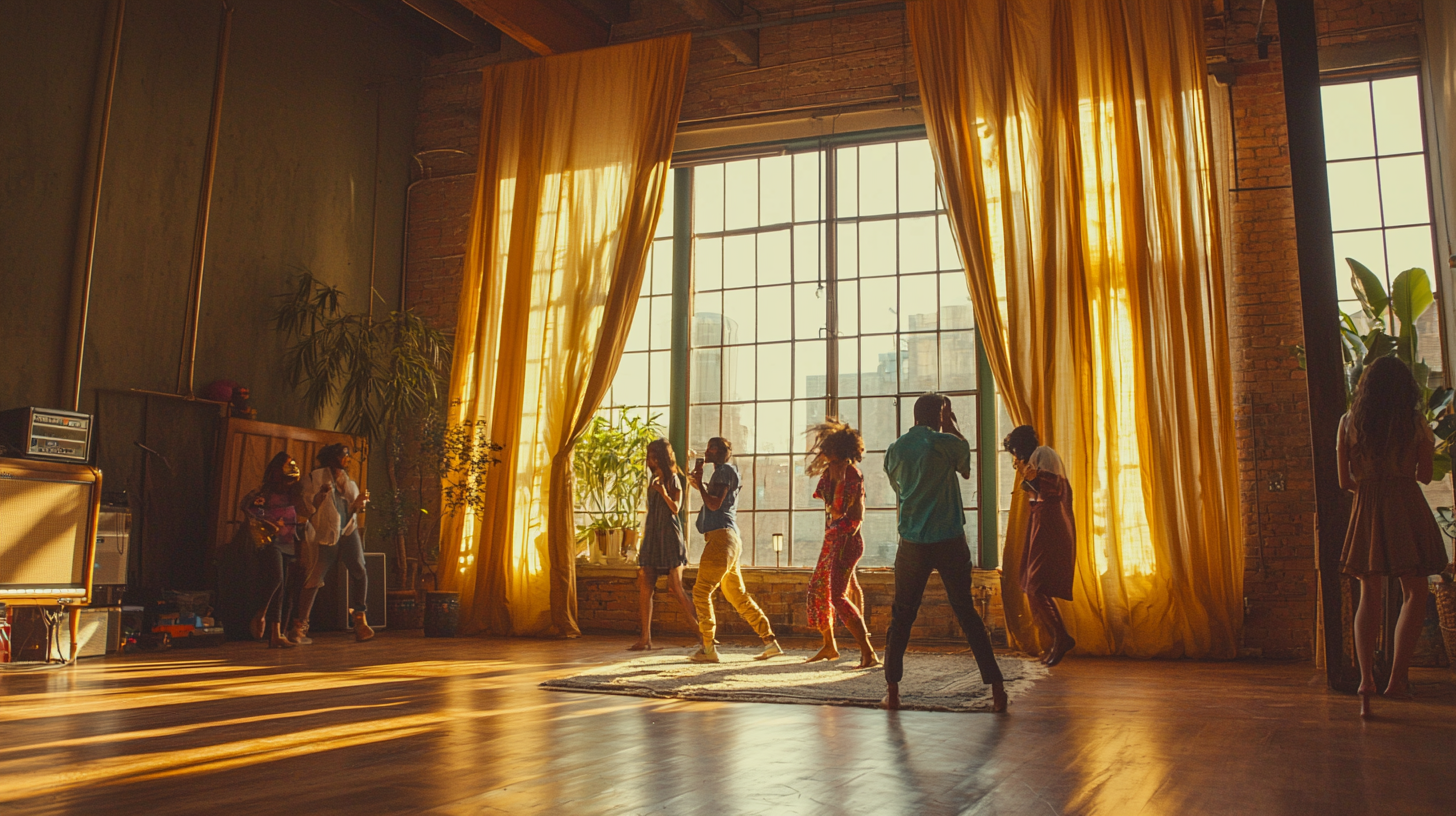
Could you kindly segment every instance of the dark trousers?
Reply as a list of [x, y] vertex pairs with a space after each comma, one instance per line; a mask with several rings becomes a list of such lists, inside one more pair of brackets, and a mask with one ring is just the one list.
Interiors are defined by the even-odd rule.
[[337, 561], [342, 561], [348, 573], [348, 592], [349, 604], [354, 612], [366, 612], [367, 580], [364, 553], [361, 536], [357, 530], [340, 538], [335, 546], [319, 548], [325, 580]]
[[279, 623], [283, 618], [283, 608], [285, 600], [288, 596], [287, 585], [290, 578], [299, 584], [294, 556], [283, 553], [276, 547], [270, 545], [256, 551], [260, 591], [268, 593], [263, 605], [266, 610], [265, 620], [268, 624]]
[[895, 561], [895, 590], [885, 663], [886, 682], [899, 683], [903, 676], [904, 655], [931, 571], [939, 572], [951, 606], [974, 654], [983, 682], [989, 684], [1002, 682], [1003, 678], [983, 622], [975, 607], [971, 593], [972, 567], [967, 539], [963, 536], [928, 544], [900, 540]]

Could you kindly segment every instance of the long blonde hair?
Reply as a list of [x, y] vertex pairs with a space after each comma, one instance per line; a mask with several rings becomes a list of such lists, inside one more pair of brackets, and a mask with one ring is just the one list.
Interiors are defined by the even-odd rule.
[[829, 417], [823, 422], [810, 428], [807, 432], [811, 439], [809, 458], [805, 471], [807, 475], [819, 475], [827, 469], [833, 460], [843, 460], [851, 462], [863, 461], [864, 454], [864, 442], [861, 434], [850, 425], [835, 418]]

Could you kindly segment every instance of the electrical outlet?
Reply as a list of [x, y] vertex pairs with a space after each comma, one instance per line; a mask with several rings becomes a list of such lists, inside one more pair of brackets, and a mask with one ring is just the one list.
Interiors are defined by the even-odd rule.
[[1286, 488], [1285, 475], [1282, 473], [1277, 472], [1270, 474], [1268, 481], [1268, 492], [1283, 492]]

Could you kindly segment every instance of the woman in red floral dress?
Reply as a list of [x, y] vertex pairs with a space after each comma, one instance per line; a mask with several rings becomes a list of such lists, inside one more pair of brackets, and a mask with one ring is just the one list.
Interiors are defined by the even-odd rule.
[[806, 662], [839, 658], [834, 632], [836, 613], [854, 637], [861, 651], [860, 669], [879, 665], [879, 659], [871, 645], [861, 610], [863, 594], [855, 577], [855, 569], [864, 552], [864, 544], [860, 531], [864, 513], [864, 477], [856, 463], [863, 460], [864, 448], [862, 436], [846, 423], [829, 419], [809, 431], [815, 436], [806, 475], [822, 475], [813, 496], [826, 502], [826, 531], [822, 550], [808, 588], [808, 622], [823, 633], [823, 647]]

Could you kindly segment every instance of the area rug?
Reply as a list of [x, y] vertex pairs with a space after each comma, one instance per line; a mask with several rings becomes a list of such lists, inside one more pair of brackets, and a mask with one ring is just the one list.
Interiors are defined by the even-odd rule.
[[[755, 651], [720, 649], [721, 664], [698, 664], [687, 660], [693, 649], [666, 650], [542, 683], [546, 689], [690, 700], [878, 707], [885, 692], [883, 668], [857, 669], [858, 653], [835, 662], [803, 663], [811, 651], [788, 651], [784, 655], [763, 661], [752, 660]], [[974, 712], [991, 711], [990, 687], [982, 683], [971, 654], [907, 654], [904, 677], [900, 685], [903, 710]], [[1013, 703], [1049, 671], [1037, 661], [1003, 656], [997, 657], [1006, 681], [1006, 690]]]

